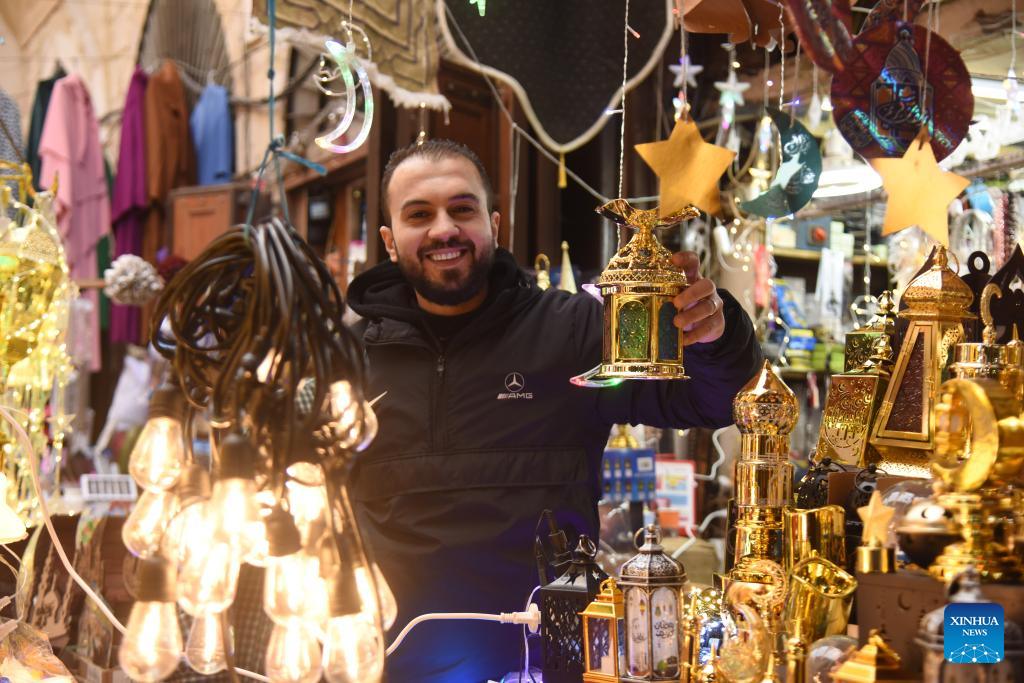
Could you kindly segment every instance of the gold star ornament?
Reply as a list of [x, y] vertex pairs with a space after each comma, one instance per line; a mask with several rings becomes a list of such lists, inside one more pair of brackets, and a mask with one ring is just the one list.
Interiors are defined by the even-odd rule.
[[916, 225], [941, 244], [948, 247], [949, 240], [948, 225], [948, 205], [969, 185], [969, 180], [953, 173], [942, 170], [936, 162], [926, 127], [918, 135], [901, 158], [877, 158], [871, 160], [871, 164], [882, 177], [888, 200], [882, 234], [887, 235]]
[[868, 505], [858, 508], [857, 512], [863, 523], [863, 530], [862, 537], [864, 545], [885, 546], [888, 539], [888, 528], [896, 509], [887, 506], [882, 503], [880, 491], [875, 490], [872, 494]]
[[634, 148], [652, 170], [658, 175], [660, 183], [660, 217], [665, 217], [683, 210], [692, 205], [710, 214], [720, 215], [721, 209], [718, 181], [736, 155], [732, 151], [705, 142], [694, 121], [680, 119], [676, 123], [668, 140], [639, 144]]

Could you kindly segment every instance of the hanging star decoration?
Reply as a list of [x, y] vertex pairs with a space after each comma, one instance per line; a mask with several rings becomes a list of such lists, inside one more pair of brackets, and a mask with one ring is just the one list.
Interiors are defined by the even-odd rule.
[[743, 94], [750, 87], [750, 83], [739, 82], [734, 69], [730, 67], [726, 81], [716, 81], [714, 85], [721, 93], [719, 100], [720, 106], [742, 106], [745, 102]]
[[888, 529], [895, 512], [895, 508], [886, 506], [882, 501], [880, 492], [875, 489], [867, 506], [859, 507], [857, 511], [863, 523], [863, 530], [862, 537], [865, 545], [883, 546], [887, 544], [888, 538]]
[[948, 206], [969, 184], [968, 179], [943, 170], [937, 163], [931, 146], [928, 142], [930, 137], [925, 126], [901, 158], [876, 158], [870, 160], [872, 167], [881, 175], [888, 198], [882, 234], [887, 235], [915, 225], [919, 227], [944, 247], [949, 245], [948, 216]]
[[668, 68], [675, 76], [673, 84], [674, 88], [679, 89], [683, 87], [684, 82], [691, 87], [697, 88], [697, 82], [696, 77], [703, 71], [704, 67], [700, 65], [696, 65], [691, 62], [688, 54], [682, 57], [677, 64], [671, 64]]
[[735, 153], [720, 147], [705, 142], [696, 124], [691, 120], [678, 120], [668, 140], [639, 144], [634, 148], [652, 170], [658, 175], [660, 183], [660, 217], [666, 217], [692, 205], [715, 216], [721, 212], [719, 179], [733, 160]]
[[469, 0], [469, 5], [476, 5], [478, 10], [481, 17], [485, 16], [486, 8], [486, 0]]

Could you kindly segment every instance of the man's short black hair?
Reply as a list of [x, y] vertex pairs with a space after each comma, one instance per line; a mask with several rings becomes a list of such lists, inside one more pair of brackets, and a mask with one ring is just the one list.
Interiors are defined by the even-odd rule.
[[381, 183], [381, 195], [382, 213], [385, 223], [390, 225], [391, 219], [389, 208], [389, 187], [393, 174], [400, 164], [410, 158], [421, 157], [436, 161], [444, 159], [461, 157], [470, 161], [477, 170], [484, 188], [487, 213], [493, 211], [495, 200], [491, 181], [479, 157], [468, 147], [460, 143], [447, 139], [429, 139], [420, 144], [414, 143], [406, 147], [395, 150], [390, 156], [384, 170]]

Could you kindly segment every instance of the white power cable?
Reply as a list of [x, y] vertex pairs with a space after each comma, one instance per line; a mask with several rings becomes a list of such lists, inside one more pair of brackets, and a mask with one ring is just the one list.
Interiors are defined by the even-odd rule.
[[[697, 538], [693, 534], [693, 526], [686, 526], [687, 532], [690, 537], [679, 549], [672, 553], [672, 558], [677, 559], [696, 542]], [[703, 533], [712, 520], [728, 515], [726, 509], [719, 509], [708, 514], [697, 528], [698, 532]]]
[[[38, 476], [39, 464], [36, 453], [27, 434], [11, 413], [25, 414], [20, 411], [0, 405], [0, 416], [11, 425], [29, 461], [30, 474], [34, 490], [38, 500], [44, 523], [59, 558], [71, 577], [117, 630], [124, 635], [128, 630], [111, 611], [105, 602], [77, 572], [68, 558], [52, 522]], [[264, 683], [270, 683], [266, 676], [235, 667], [235, 671], [239, 674]]]
[[695, 480], [704, 481], [710, 481], [717, 480], [717, 472], [720, 466], [725, 462], [726, 456], [725, 452], [719, 440], [719, 436], [723, 432], [731, 427], [727, 426], [714, 430], [712, 434], [712, 442], [718, 454], [718, 458], [712, 465], [708, 474], [699, 474], [695, 473], [693, 476]]
[[535, 603], [531, 603], [527, 611], [497, 614], [477, 613], [431, 613], [418, 616], [407, 624], [387, 649], [385, 655], [389, 656], [394, 652], [413, 628], [417, 625], [426, 621], [435, 620], [478, 620], [491, 621], [506, 624], [523, 624], [528, 625], [531, 631], [536, 632], [540, 624], [540, 611]]

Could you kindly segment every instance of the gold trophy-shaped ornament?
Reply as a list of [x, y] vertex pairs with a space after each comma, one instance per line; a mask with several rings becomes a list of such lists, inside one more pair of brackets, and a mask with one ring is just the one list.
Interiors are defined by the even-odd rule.
[[682, 332], [673, 322], [678, 311], [672, 301], [688, 284], [685, 273], [673, 263], [671, 253], [657, 241], [654, 231], [671, 227], [700, 214], [693, 206], [659, 219], [657, 208], [648, 210], [634, 209], [625, 199], [616, 199], [596, 209], [602, 216], [634, 230], [635, 234], [612, 258], [596, 284], [604, 300], [604, 332], [601, 365], [571, 380], [574, 384], [591, 387], [610, 386], [629, 379], [657, 380], [685, 379]]
[[964, 379], [956, 378], [943, 383], [935, 415], [936, 445], [932, 460], [932, 471], [945, 489], [938, 497], [938, 502], [953, 514], [964, 540], [949, 545], [930, 567], [932, 575], [949, 582], [973, 564], [984, 581], [1014, 580], [1022, 575], [1021, 560], [996, 538], [997, 523], [1012, 497], [1005, 487], [1019, 484], [1024, 473], [1024, 422], [1021, 418], [1021, 402], [995, 378]]
[[1024, 396], [1024, 344], [1019, 340], [1015, 324], [1012, 342], [1004, 344], [996, 344], [997, 332], [991, 312], [991, 301], [993, 297], [1002, 298], [1002, 292], [998, 285], [989, 282], [983, 289], [979, 308], [984, 327], [982, 331], [982, 343], [961, 343], [956, 346], [952, 370], [955, 377], [964, 379], [983, 378], [995, 379], [1020, 402]]

